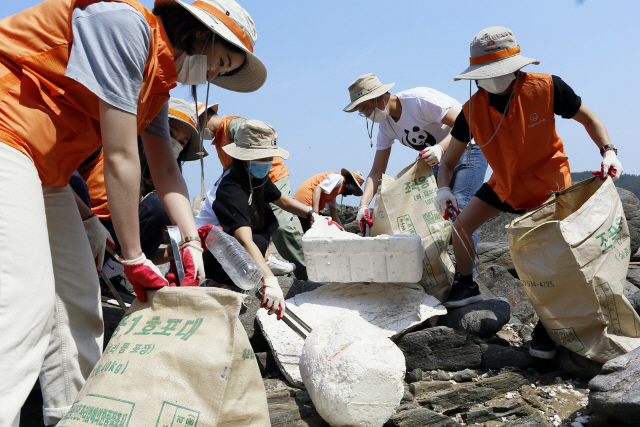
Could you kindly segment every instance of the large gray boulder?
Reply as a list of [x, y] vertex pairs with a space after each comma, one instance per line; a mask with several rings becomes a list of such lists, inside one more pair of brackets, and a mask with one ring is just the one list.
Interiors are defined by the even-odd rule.
[[483, 338], [489, 338], [502, 329], [502, 327], [510, 320], [510, 307], [508, 302], [503, 299], [484, 299], [486, 300], [455, 309], [451, 309], [446, 315], [439, 317], [438, 325], [445, 326], [470, 334]]
[[512, 276], [517, 277], [517, 273], [510, 254], [508, 242], [501, 241], [499, 242], [479, 242], [477, 251], [479, 263], [489, 266], [496, 265], [506, 268]]
[[620, 188], [616, 188], [621, 199], [630, 234], [631, 242], [631, 254], [635, 254], [640, 247], [640, 201], [631, 191]]
[[485, 298], [505, 298], [511, 307], [511, 318], [509, 323], [521, 323], [526, 324], [531, 323], [536, 324], [539, 318], [529, 300], [523, 285], [520, 280], [513, 277], [506, 268], [499, 266], [490, 266], [485, 270], [476, 275], [476, 280]]
[[478, 230], [478, 242], [485, 242], [494, 243], [501, 242], [508, 242], [508, 237], [506, 231], [505, 226], [511, 222], [518, 215], [502, 212], [497, 216], [484, 223]]
[[630, 265], [628, 270], [627, 277], [627, 281], [634, 285], [635, 287], [640, 289], [640, 266], [632, 265]]
[[640, 347], [631, 352], [613, 359], [603, 365], [601, 374], [593, 378], [589, 383], [589, 408], [610, 418], [637, 426], [640, 418]]

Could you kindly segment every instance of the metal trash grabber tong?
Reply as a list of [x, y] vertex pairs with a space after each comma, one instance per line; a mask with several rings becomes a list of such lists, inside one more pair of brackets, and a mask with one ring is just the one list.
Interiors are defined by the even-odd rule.
[[[307, 338], [308, 334], [312, 332], [311, 327], [306, 324], [303, 320], [287, 307], [286, 307], [281, 319], [281, 320], [295, 332], [304, 340]], [[263, 293], [259, 287], [255, 292], [256, 297], [262, 302], [263, 297]]]
[[[103, 271], [99, 271], [98, 273], [114, 296], [120, 306], [125, 313], [128, 309], [128, 308], [110, 280]], [[114, 249], [113, 250], [108, 244], [105, 249], [113, 256], [115, 260], [119, 262], [119, 257]]]

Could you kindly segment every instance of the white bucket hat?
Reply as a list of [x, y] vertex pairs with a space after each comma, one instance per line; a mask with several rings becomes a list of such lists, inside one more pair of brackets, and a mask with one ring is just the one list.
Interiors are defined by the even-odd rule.
[[[251, 16], [234, 0], [197, 0], [190, 4], [184, 2], [180, 0], [175, 0], [217, 35], [246, 52], [246, 59], [240, 70], [235, 74], [228, 76], [219, 76], [210, 82], [228, 90], [239, 92], [253, 92], [260, 88], [267, 79], [267, 69], [261, 60], [253, 54], [253, 48], [257, 39], [257, 32]], [[156, 4], [160, 2], [165, 0], [156, 0]]]
[[341, 169], [341, 175], [345, 175], [349, 174], [354, 180], [357, 185], [358, 183], [358, 186], [354, 194], [356, 196], [362, 196], [363, 194], [362, 186], [364, 182], [364, 178], [361, 172], [357, 171], [350, 172], [348, 169], [344, 168]]
[[[203, 116], [201, 115], [210, 109], [213, 109], [217, 115], [218, 112], [219, 104], [211, 104], [205, 107], [205, 103], [199, 103], [197, 110], [198, 117]], [[194, 104], [193, 102], [192, 107]]]
[[[191, 133], [188, 150], [184, 158], [185, 161], [199, 160], [199, 139], [194, 116], [195, 111], [193, 105], [184, 100], [177, 98], [170, 98], [169, 103], [168, 118], [178, 120], [188, 125]], [[204, 149], [204, 156], [208, 155], [207, 151]]]
[[251, 119], [243, 122], [236, 133], [235, 142], [221, 148], [230, 156], [240, 160], [255, 160], [267, 157], [274, 157], [279, 156], [286, 160], [289, 156], [289, 152], [279, 147], [277, 143], [277, 133], [273, 127], [261, 121]]
[[470, 46], [470, 66], [462, 73], [453, 79], [457, 81], [462, 79], [473, 80], [487, 79], [506, 75], [512, 73], [530, 64], [540, 64], [538, 60], [528, 58], [520, 55], [520, 48], [512, 31], [504, 27], [490, 27], [479, 32], [474, 38]]
[[349, 91], [351, 103], [342, 110], [346, 112], [352, 112], [356, 110], [357, 105], [363, 102], [377, 97], [389, 91], [395, 84], [394, 83], [383, 85], [374, 73], [369, 73], [359, 77], [349, 85]]

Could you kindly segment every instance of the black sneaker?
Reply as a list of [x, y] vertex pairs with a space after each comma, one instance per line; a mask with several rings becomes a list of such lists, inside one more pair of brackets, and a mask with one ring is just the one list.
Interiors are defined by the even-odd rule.
[[542, 323], [539, 320], [532, 333], [532, 339], [529, 350], [529, 354], [534, 357], [544, 359], [553, 359], [556, 355], [556, 343], [551, 339]]
[[484, 299], [476, 282], [474, 280], [472, 288], [462, 283], [455, 281], [452, 287], [447, 300], [442, 304], [447, 308], [456, 308], [465, 306], [477, 302], [481, 301]]
[[[121, 283], [121, 276], [115, 276], [110, 279], [110, 281], [125, 304], [126, 307], [129, 307], [131, 303], [135, 300], [136, 296], [129, 292], [127, 288]], [[115, 298], [108, 286], [103, 280], [101, 276], [100, 278], [101, 296], [102, 302], [119, 307], [119, 303]]]

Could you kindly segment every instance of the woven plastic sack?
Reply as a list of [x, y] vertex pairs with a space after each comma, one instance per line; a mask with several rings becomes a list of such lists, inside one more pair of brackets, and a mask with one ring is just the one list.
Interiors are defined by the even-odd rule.
[[114, 333], [102, 357], [91, 373], [74, 404], [57, 426], [104, 426], [211, 427], [270, 426], [265, 390], [254, 354], [238, 317], [243, 296], [229, 290], [201, 287], [185, 288], [168, 287], [155, 291], [147, 291], [147, 302], [143, 303], [136, 299]]
[[437, 192], [437, 186], [432, 168], [423, 160], [419, 159], [404, 169], [394, 178], [384, 175], [376, 196], [374, 211], [374, 224], [371, 230], [372, 237], [383, 234], [417, 234], [422, 238], [425, 252], [422, 278], [419, 282], [426, 292], [444, 302], [449, 293], [455, 270], [447, 251], [451, 235], [451, 224], [438, 213], [433, 203]]
[[507, 227], [511, 256], [517, 272], [540, 319], [553, 340], [576, 353], [600, 362], [605, 362], [640, 346], [640, 320], [623, 293], [631, 253], [629, 231], [619, 196], [611, 179], [602, 182], [597, 177], [583, 181], [555, 194], [549, 202], [513, 220]]

